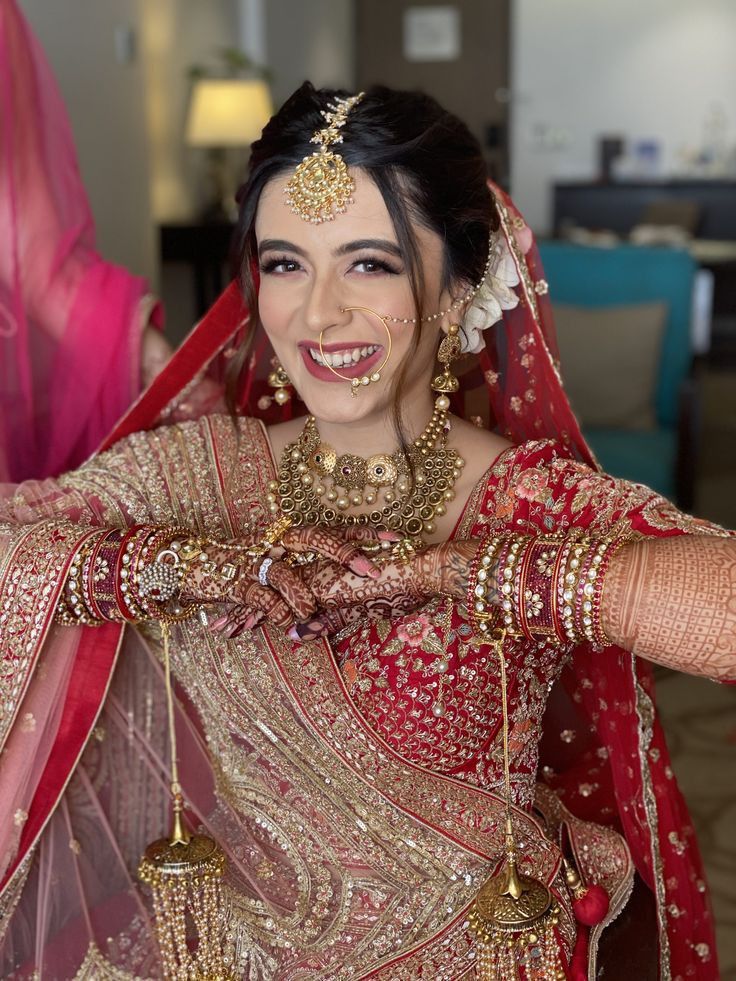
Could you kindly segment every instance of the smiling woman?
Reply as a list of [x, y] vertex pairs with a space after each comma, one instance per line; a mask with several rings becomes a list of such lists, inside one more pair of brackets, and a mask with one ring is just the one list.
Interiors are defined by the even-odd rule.
[[[2, 976], [328, 978], [594, 979], [601, 963], [610, 976], [718, 978], [701, 861], [654, 709], [648, 661], [728, 681], [736, 678], [736, 543], [731, 533], [684, 515], [648, 490], [598, 472], [561, 387], [546, 285], [530, 230], [510, 200], [486, 180], [481, 150], [462, 122], [423, 95], [378, 88], [353, 96], [303, 85], [271, 120], [253, 149], [248, 181], [240, 192], [240, 275], [95, 459], [55, 481], [11, 487], [0, 503], [0, 638], [6, 651], [0, 807]], [[175, 815], [172, 835], [148, 848], [141, 873], [154, 895], [153, 911], [131, 883], [139, 855], [160, 826], [170, 787]], [[267, 377], [296, 391], [308, 414], [278, 421], [259, 384]], [[226, 370], [230, 375], [230, 415], [210, 411]], [[49, 902], [50, 883], [64, 883], [64, 904]]]

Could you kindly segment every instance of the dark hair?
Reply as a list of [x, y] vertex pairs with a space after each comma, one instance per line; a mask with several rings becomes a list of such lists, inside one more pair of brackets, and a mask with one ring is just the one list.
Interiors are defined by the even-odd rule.
[[[344, 142], [337, 148], [347, 165], [362, 168], [377, 185], [391, 217], [409, 276], [419, 325], [422, 317], [423, 276], [421, 258], [411, 224], [418, 223], [438, 234], [445, 244], [443, 287], [466, 286], [479, 282], [487, 259], [489, 235], [495, 216], [481, 146], [463, 122], [425, 94], [377, 86], [368, 90], [361, 101], [350, 111], [344, 131]], [[247, 181], [237, 194], [240, 209], [234, 247], [234, 262], [251, 315], [258, 326], [257, 293], [253, 274], [256, 259], [255, 218], [261, 192], [274, 177], [293, 171], [300, 161], [316, 149], [309, 138], [325, 124], [321, 112], [335, 99], [349, 94], [333, 89], [316, 89], [306, 81], [267, 124], [259, 140], [252, 145]], [[395, 378], [394, 415], [401, 435], [399, 400], [405, 370], [410, 361], [409, 356]], [[232, 364], [233, 375], [238, 374], [248, 352]], [[414, 347], [419, 343], [420, 330], [414, 333]]]

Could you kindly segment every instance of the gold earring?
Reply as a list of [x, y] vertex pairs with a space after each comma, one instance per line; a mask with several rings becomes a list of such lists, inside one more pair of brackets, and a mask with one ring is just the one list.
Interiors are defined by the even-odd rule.
[[392, 349], [392, 339], [386, 318], [369, 308], [360, 306], [354, 307], [341, 308], [342, 312], [361, 311], [368, 313], [378, 318], [386, 331], [388, 340], [387, 351], [383, 361], [370, 376], [366, 375], [350, 378], [340, 373], [327, 363], [323, 349], [323, 340], [324, 328], [320, 333], [318, 341], [320, 354], [323, 363], [334, 375], [351, 384], [351, 396], [356, 397], [361, 386], [367, 386], [372, 382], [374, 383], [380, 381], [382, 372], [389, 360]]
[[461, 356], [461, 344], [459, 334], [460, 329], [458, 324], [449, 324], [447, 335], [441, 341], [436, 358], [444, 367], [443, 372], [434, 378], [431, 384], [432, 391], [442, 393], [453, 393], [459, 390], [459, 380], [450, 370], [451, 363]]
[[280, 405], [286, 404], [291, 398], [290, 386], [292, 384], [285, 370], [276, 357], [271, 362], [273, 370], [268, 377], [268, 385], [275, 389], [273, 399]]

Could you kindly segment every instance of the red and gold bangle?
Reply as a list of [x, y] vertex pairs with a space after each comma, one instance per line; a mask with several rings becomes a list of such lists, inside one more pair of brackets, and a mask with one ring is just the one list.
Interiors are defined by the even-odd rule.
[[[106, 558], [101, 557], [102, 548], [108, 537], [109, 532], [103, 532], [97, 539], [89, 559], [86, 588], [86, 594], [89, 607], [94, 616], [101, 621], [106, 619], [105, 613], [98, 604], [98, 593], [105, 593], [105, 588], [101, 585], [106, 582], [109, 565]], [[109, 593], [112, 594], [112, 588]]]
[[95, 548], [99, 538], [104, 537], [104, 533], [96, 530], [88, 534], [79, 545], [71, 561], [56, 613], [57, 622], [64, 624], [74, 624], [95, 625], [101, 622], [90, 602], [83, 573], [88, 566], [89, 558]]
[[94, 564], [91, 570], [91, 582], [90, 586], [95, 607], [103, 618], [110, 621], [120, 621], [124, 619], [118, 602], [115, 579], [121, 541], [125, 535], [125, 529], [113, 529], [105, 534], [97, 550]]
[[572, 543], [569, 553], [564, 579], [562, 618], [563, 626], [568, 640], [573, 643], [578, 643], [581, 638], [578, 629], [575, 610], [576, 596], [580, 575], [581, 562], [584, 562], [587, 549], [585, 541], [581, 540]]
[[566, 627], [566, 620], [565, 611], [568, 604], [565, 597], [568, 586], [567, 580], [570, 554], [575, 543], [573, 539], [566, 538], [558, 556], [554, 581], [555, 596], [554, 609], [554, 618], [556, 631], [563, 642], [570, 640]]
[[567, 638], [557, 612], [557, 582], [565, 543], [561, 538], [547, 536], [529, 539], [519, 555], [515, 580], [517, 615], [522, 633], [529, 639], [547, 639], [558, 642], [565, 642]]
[[138, 622], [147, 618], [145, 613], [137, 603], [130, 579], [130, 570], [134, 556], [151, 533], [151, 527], [136, 525], [129, 528], [120, 542], [116, 559], [114, 578], [115, 597], [118, 608], [123, 618], [129, 622]]

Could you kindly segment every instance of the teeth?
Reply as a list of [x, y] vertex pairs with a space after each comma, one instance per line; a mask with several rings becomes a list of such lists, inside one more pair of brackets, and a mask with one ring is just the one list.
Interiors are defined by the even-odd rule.
[[351, 365], [356, 364], [361, 360], [370, 356], [378, 350], [378, 345], [370, 345], [362, 348], [357, 348], [340, 352], [329, 353], [325, 352], [323, 359], [318, 350], [313, 348], [309, 348], [309, 353], [314, 361], [318, 364], [330, 366], [334, 368], [338, 368]]

